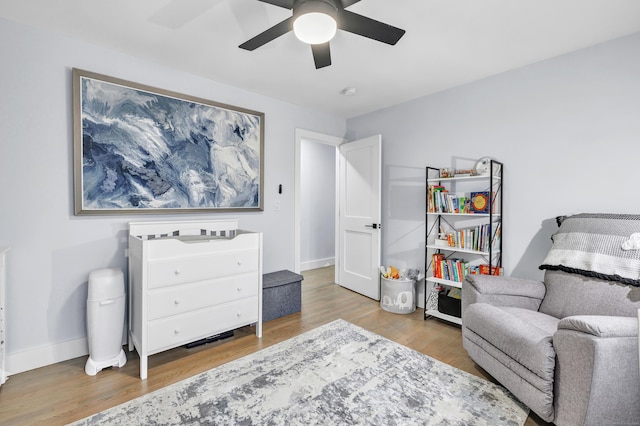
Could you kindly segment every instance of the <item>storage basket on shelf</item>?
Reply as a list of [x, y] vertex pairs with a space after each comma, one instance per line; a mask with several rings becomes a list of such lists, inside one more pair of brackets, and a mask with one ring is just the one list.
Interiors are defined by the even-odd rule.
[[451, 297], [448, 290], [445, 288], [438, 292], [438, 311], [445, 314], [461, 318], [461, 299], [459, 298]]

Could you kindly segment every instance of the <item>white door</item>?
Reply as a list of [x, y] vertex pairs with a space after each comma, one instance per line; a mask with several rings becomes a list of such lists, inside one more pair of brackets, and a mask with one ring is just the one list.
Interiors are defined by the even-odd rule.
[[340, 145], [339, 186], [339, 224], [338, 237], [339, 241], [338, 284], [376, 300], [380, 300], [379, 276], [380, 254], [381, 180], [381, 134]]

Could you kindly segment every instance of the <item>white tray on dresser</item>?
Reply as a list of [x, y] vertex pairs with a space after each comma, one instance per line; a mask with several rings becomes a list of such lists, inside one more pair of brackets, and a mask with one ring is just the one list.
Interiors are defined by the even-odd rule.
[[136, 349], [140, 356], [140, 378], [147, 379], [148, 356], [179, 346], [244, 326], [255, 324], [257, 338], [262, 335], [262, 234], [238, 230], [236, 220], [218, 221], [156, 222], [140, 222], [130, 223], [129, 238], [129, 350]]

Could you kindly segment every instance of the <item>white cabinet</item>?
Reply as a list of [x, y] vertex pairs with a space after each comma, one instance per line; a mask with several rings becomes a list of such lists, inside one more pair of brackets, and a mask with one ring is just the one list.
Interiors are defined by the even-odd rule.
[[426, 231], [425, 264], [425, 318], [434, 317], [461, 325], [458, 306], [450, 299], [439, 297], [436, 291], [440, 286], [447, 292], [454, 288], [460, 289], [464, 277], [470, 273], [494, 273], [502, 269], [502, 210], [503, 164], [491, 159], [487, 165], [487, 173], [482, 175], [454, 175], [451, 169], [426, 167], [427, 202], [425, 226]]
[[244, 326], [255, 324], [258, 338], [262, 332], [262, 234], [237, 230], [237, 220], [220, 221], [168, 222], [139, 222], [130, 224], [129, 241], [129, 350], [136, 349], [140, 356], [140, 375], [143, 380], [147, 377], [147, 356]]

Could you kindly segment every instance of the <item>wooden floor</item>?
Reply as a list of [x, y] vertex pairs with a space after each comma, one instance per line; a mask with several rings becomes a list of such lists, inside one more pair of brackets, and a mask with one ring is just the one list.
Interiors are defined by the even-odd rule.
[[[0, 389], [0, 425], [29, 425], [33, 424], [62, 425], [101, 411], [287, 339], [336, 319], [341, 318], [463, 370], [490, 380], [489, 376], [473, 363], [462, 347], [460, 327], [434, 319], [423, 321], [423, 311], [419, 308], [413, 314], [401, 315], [386, 312], [379, 307], [379, 303], [334, 284], [332, 266], [305, 272], [302, 288], [302, 311], [264, 323], [262, 340], [256, 337], [254, 328], [248, 327], [238, 330], [233, 338], [190, 349], [178, 348], [149, 357], [148, 380], [139, 380], [139, 360], [135, 352], [127, 352], [128, 362], [124, 367], [104, 370], [92, 377], [83, 373], [87, 356], [11, 376]], [[548, 425], [533, 415], [527, 421], [526, 426]]]

